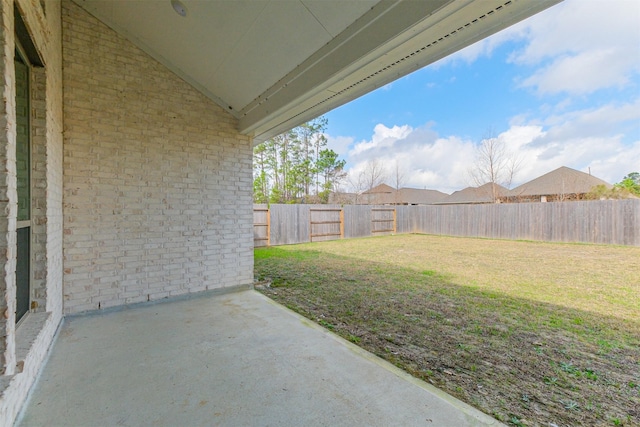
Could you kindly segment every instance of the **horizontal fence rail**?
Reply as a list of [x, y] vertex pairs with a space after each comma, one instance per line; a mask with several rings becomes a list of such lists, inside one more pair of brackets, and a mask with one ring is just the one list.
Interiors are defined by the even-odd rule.
[[484, 204], [472, 205], [379, 206], [361, 205], [254, 205], [254, 246], [280, 245], [347, 238], [376, 236], [395, 233], [401, 234], [412, 233], [521, 240], [593, 243], [640, 246], [640, 199], [627, 200], [583, 201], [543, 203]]
[[396, 208], [371, 208], [371, 232], [379, 235], [382, 233], [397, 233], [396, 220]]
[[343, 210], [340, 208], [311, 208], [310, 209], [310, 241], [320, 241], [340, 239], [344, 237], [344, 219]]
[[270, 239], [270, 213], [268, 207], [260, 207], [254, 206], [254, 247], [268, 246]]

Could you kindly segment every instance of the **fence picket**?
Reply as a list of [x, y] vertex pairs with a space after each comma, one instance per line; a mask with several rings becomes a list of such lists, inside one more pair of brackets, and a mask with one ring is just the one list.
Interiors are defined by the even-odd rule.
[[362, 205], [254, 205], [254, 246], [291, 244], [340, 238], [366, 237], [388, 233], [412, 233], [545, 241], [576, 242], [640, 246], [640, 199], [623, 200], [471, 205], [384, 206]]

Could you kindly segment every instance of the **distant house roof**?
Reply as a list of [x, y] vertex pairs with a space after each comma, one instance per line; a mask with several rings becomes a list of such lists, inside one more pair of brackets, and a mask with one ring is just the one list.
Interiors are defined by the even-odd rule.
[[509, 192], [506, 188], [497, 184], [487, 183], [479, 187], [468, 187], [462, 190], [457, 191], [436, 204], [466, 204], [489, 203], [493, 203], [494, 201], [492, 187], [493, 184], [496, 189], [496, 195], [499, 197], [505, 197]]
[[383, 183], [369, 190], [364, 192], [363, 194], [378, 194], [391, 193], [396, 192], [394, 188], [388, 185]]
[[573, 194], [582, 194], [587, 193], [594, 187], [598, 185], [604, 185], [608, 188], [612, 187], [611, 184], [589, 174], [563, 166], [517, 187], [510, 191], [509, 195], [513, 197]]
[[445, 193], [435, 190], [426, 189], [404, 188], [399, 189], [399, 197], [400, 203], [409, 204], [433, 204], [446, 199], [449, 195]]
[[386, 184], [381, 184], [363, 193], [364, 197], [363, 200], [370, 204], [433, 204], [445, 199], [449, 195], [436, 190], [409, 188], [401, 188], [397, 190]]

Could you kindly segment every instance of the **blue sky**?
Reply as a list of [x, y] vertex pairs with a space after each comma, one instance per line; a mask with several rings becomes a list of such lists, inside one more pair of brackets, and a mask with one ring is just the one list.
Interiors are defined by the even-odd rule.
[[349, 173], [354, 178], [370, 160], [376, 159], [388, 167], [390, 178], [396, 164], [404, 171], [404, 186], [436, 189], [449, 193], [474, 184], [468, 172], [474, 165], [475, 147], [490, 133], [504, 141], [507, 148], [523, 161], [512, 186], [525, 182], [561, 166], [568, 166], [594, 175], [612, 183], [619, 182], [626, 173], [640, 170], [640, 0], [567, 0], [531, 18], [337, 109], [327, 114], [329, 146], [346, 159]]

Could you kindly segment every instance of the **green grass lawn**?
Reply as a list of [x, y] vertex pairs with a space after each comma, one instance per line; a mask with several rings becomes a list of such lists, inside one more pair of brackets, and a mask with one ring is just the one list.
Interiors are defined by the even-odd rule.
[[271, 285], [263, 293], [381, 357], [508, 424], [536, 426], [617, 425], [640, 425], [640, 248], [612, 246], [524, 242], [420, 235], [403, 235], [255, 249], [255, 274], [258, 279], [271, 279]]

